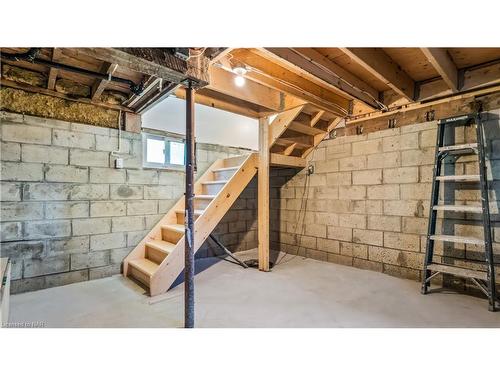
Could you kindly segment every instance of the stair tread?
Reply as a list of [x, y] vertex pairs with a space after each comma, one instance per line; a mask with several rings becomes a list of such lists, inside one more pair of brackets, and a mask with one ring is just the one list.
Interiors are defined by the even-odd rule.
[[159, 265], [146, 258], [141, 258], [137, 259], [134, 259], [129, 261], [129, 265], [150, 276], [152, 276], [156, 271], [158, 269]]
[[[194, 212], [194, 214], [200, 216], [198, 215], [202, 215], [205, 210], [195, 209]], [[175, 210], [175, 212], [180, 214], [184, 214], [185, 210], [181, 209], [177, 209], [179, 210]]]
[[468, 212], [481, 213], [482, 211], [482, 207], [478, 206], [462, 205], [436, 205], [432, 207], [434, 210], [443, 211], [451, 211], [464, 212]]
[[480, 179], [480, 175], [447, 175], [445, 176], [438, 176], [436, 179], [440, 181], [479, 181]]
[[311, 135], [326, 134], [326, 132], [320, 129], [306, 125], [296, 121], [292, 121], [288, 127], [287, 129], [290, 129], [300, 133]]
[[227, 167], [214, 169], [211, 171], [216, 172], [229, 171], [233, 170], [237, 170], [241, 167], [238, 166], [234, 166], [236, 167]]
[[203, 184], [225, 184], [229, 181], [227, 180], [215, 180], [213, 181], [207, 181], [201, 183]]
[[474, 149], [478, 147], [478, 143], [468, 143], [464, 144], [461, 144], [445, 146], [439, 147], [439, 151], [448, 151], [461, 150]]
[[487, 281], [487, 272], [483, 271], [473, 270], [455, 266], [435, 263], [432, 263], [427, 266], [428, 269], [432, 271], [439, 272], [465, 277], [471, 277]]
[[197, 199], [201, 199], [208, 200], [213, 199], [217, 196], [215, 195], [195, 195], [194, 198]]
[[169, 229], [175, 231], [184, 233], [185, 231], [185, 226], [182, 224], [166, 224], [162, 226], [162, 228]]
[[171, 254], [170, 253], [175, 247], [177, 245], [163, 240], [150, 240], [146, 242], [146, 247], [151, 247], [155, 249], [163, 252], [167, 254]]
[[469, 244], [473, 244], [484, 245], [484, 240], [472, 237], [459, 236], [449, 235], [432, 235], [429, 237], [433, 240], [443, 241], [448, 242], [462, 243]]

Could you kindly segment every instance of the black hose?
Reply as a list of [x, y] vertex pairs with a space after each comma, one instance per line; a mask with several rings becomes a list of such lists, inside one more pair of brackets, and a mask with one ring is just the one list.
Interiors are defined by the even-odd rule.
[[71, 66], [51, 61], [44, 60], [37, 58], [40, 52], [40, 48], [30, 48], [27, 52], [14, 54], [6, 53], [1, 54], [2, 59], [13, 61], [27, 61], [31, 63], [40, 64], [46, 66], [92, 77], [93, 78], [107, 80], [128, 85], [133, 94], [140, 95], [144, 89], [144, 82], [142, 81], [137, 84], [134, 81], [122, 78], [111, 76], [107, 74], [90, 71], [85, 69]]

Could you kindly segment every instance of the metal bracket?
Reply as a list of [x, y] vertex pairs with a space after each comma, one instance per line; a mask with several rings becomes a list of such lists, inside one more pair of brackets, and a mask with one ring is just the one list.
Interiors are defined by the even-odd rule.
[[363, 126], [356, 126], [356, 135], [359, 135], [363, 134]]
[[388, 128], [391, 129], [396, 127], [397, 120], [394, 118], [388, 120]]
[[425, 117], [426, 122], [433, 121], [434, 121], [435, 117], [435, 111], [433, 110], [431, 110], [426, 112]]

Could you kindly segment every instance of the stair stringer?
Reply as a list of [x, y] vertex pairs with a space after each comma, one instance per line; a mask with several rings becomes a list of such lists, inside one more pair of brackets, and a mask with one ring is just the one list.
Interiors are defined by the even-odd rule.
[[[197, 219], [195, 223], [194, 243], [195, 245], [194, 250], [195, 254], [235, 201], [257, 172], [258, 162], [258, 153], [252, 153], [247, 158], [203, 212]], [[150, 296], [155, 296], [167, 292], [184, 268], [184, 252], [185, 236], [182, 236], [171, 253], [165, 258], [156, 271], [151, 277], [150, 282]], [[201, 194], [201, 177], [195, 185], [195, 194]], [[175, 213], [175, 209], [184, 209], [184, 203], [179, 206], [179, 202], [170, 211]], [[219, 168], [221, 164], [210, 167], [210, 171]], [[159, 235], [161, 239], [161, 225], [159, 225]]]
[[[145, 258], [146, 242], [153, 240], [162, 240], [162, 226], [175, 222], [176, 218], [176, 210], [184, 210], [185, 204], [184, 193], [179, 199], [162, 218], [125, 258], [123, 262], [123, 274], [126, 278], [128, 275], [128, 262], [135, 259]], [[210, 181], [212, 176], [213, 170], [223, 167], [224, 159], [219, 159], [212, 164], [203, 175], [199, 177], [195, 183], [195, 194], [201, 194], [202, 182]]]

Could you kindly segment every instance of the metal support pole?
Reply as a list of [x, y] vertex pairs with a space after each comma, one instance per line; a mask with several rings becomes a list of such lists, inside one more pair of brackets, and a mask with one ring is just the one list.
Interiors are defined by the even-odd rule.
[[186, 90], [186, 175], [185, 198], [185, 265], [184, 274], [185, 296], [185, 322], [184, 324], [185, 328], [194, 328], [194, 208], [193, 204], [194, 200], [194, 176], [195, 154], [195, 143], [194, 110], [195, 96], [194, 89], [190, 81]]

